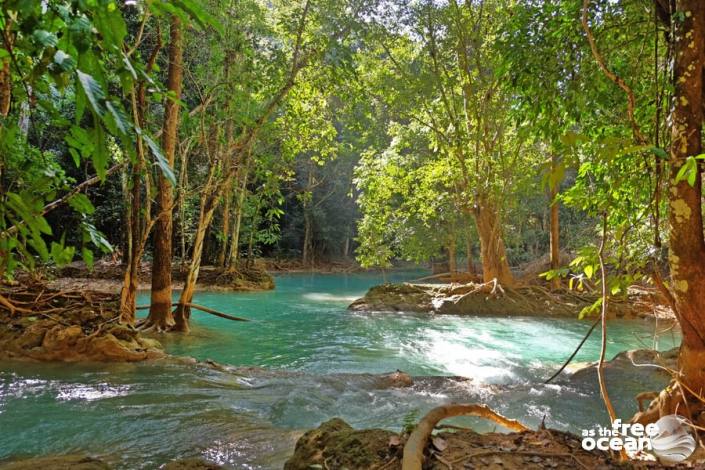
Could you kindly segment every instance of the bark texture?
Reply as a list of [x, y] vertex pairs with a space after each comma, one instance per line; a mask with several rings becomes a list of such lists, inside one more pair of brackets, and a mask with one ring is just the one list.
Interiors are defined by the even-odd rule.
[[[158, 192], [157, 197], [158, 219], [155, 226], [154, 241], [154, 252], [152, 270], [151, 301], [148, 321], [160, 329], [166, 327], [171, 323], [172, 283], [172, 213], [173, 197], [171, 183], [160, 173], [158, 179]], [[167, 88], [177, 98], [181, 96], [183, 57], [182, 34], [181, 20], [176, 15], [171, 18], [168, 79]], [[173, 100], [167, 98], [165, 105], [162, 145], [165, 157], [173, 169], [174, 164], [177, 140], [177, 130], [179, 119], [179, 104]]]
[[672, 281], [672, 289], [683, 334], [679, 363], [682, 379], [690, 388], [699, 393], [705, 388], [705, 245], [701, 204], [702, 182], [699, 167], [695, 186], [690, 186], [687, 181], [676, 182], [674, 176], [685, 163], [687, 158], [702, 153], [701, 130], [703, 118], [703, 66], [705, 62], [705, 3], [700, 0], [681, 0], [676, 2], [676, 16], [684, 19], [676, 23], [674, 73], [674, 106], [672, 112], [672, 141], [670, 154], [672, 167], [669, 195], [669, 263]]
[[505, 247], [502, 236], [501, 224], [498, 212], [494, 206], [487, 197], [482, 197], [478, 199], [474, 212], [474, 218], [479, 236], [480, 242], [483, 276], [484, 282], [489, 282], [495, 279], [502, 285], [510, 286], [514, 285], [514, 279], [508, 264]]

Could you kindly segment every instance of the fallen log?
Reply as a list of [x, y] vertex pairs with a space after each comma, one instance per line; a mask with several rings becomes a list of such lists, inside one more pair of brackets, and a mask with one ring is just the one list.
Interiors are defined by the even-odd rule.
[[424, 462], [424, 451], [428, 440], [437, 424], [444, 419], [457, 416], [476, 416], [491, 420], [510, 430], [518, 432], [529, 431], [528, 427], [517, 421], [503, 416], [486, 406], [478, 404], [450, 404], [437, 407], [429, 411], [419, 422], [407, 440], [403, 451], [402, 470], [421, 470]]
[[[246, 322], [251, 321], [248, 319], [231, 315], [200, 305], [192, 303], [187, 303], [185, 307], [193, 308], [216, 316], [234, 321], [241, 321]], [[151, 305], [143, 305], [139, 306], [135, 306], [136, 310], [142, 310], [149, 309]], [[181, 304], [178, 303], [173, 303], [172, 306], [175, 307]]]

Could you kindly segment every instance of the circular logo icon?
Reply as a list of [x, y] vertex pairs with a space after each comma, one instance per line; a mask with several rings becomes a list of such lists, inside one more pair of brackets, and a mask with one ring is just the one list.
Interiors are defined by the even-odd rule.
[[673, 414], [662, 417], [655, 423], [658, 429], [657, 434], [651, 437], [652, 451], [662, 462], [669, 463], [675, 463], [683, 461], [689, 457], [694, 451], [696, 447], [696, 442], [692, 434], [692, 429], [687, 419], [678, 415]]

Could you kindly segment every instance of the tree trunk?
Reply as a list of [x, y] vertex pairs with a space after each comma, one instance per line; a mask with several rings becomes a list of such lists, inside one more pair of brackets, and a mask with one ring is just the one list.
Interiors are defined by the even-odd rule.
[[312, 215], [313, 199], [313, 189], [315, 182], [315, 178], [312, 167], [313, 163], [309, 162], [309, 163], [306, 187], [303, 194], [304, 196], [303, 203], [304, 233], [302, 251], [302, 261], [304, 266], [313, 266], [313, 219]]
[[308, 203], [304, 203], [304, 233], [302, 253], [302, 259], [304, 266], [313, 266], [313, 225], [310, 210], [308, 207]]
[[230, 234], [231, 188], [231, 183], [227, 182], [223, 197], [224, 201], [222, 226], [221, 233], [221, 244], [217, 259], [217, 265], [221, 267], [225, 267], [226, 261], [226, 255], [228, 251], [228, 238]]
[[466, 255], [467, 257], [466, 261], [467, 265], [467, 272], [471, 274], [475, 274], [475, 270], [473, 262], [473, 248], [470, 223], [468, 222], [466, 225], [466, 235], [465, 239], [466, 245]]
[[180, 164], [181, 164], [179, 180], [179, 188], [177, 204], [178, 208], [179, 222], [180, 259], [181, 266], [184, 266], [186, 262], [186, 229], [186, 192], [188, 185], [188, 171], [187, 158], [191, 145], [189, 140], [189, 144], [182, 151]]
[[128, 244], [127, 261], [121, 293], [120, 304], [120, 323], [133, 324], [135, 320], [136, 302], [136, 298], [139, 280], [138, 277], [142, 252], [140, 245], [142, 237], [141, 216], [141, 180], [142, 176], [141, 159], [139, 156], [137, 165], [133, 166], [131, 173], [132, 186], [130, 202], [130, 210], [128, 214]]
[[[159, 328], [166, 328], [172, 321], [171, 309], [172, 297], [172, 191], [171, 184], [161, 172], [158, 177], [158, 186], [157, 203], [158, 213], [154, 237], [154, 251], [152, 267], [151, 301], [148, 322]], [[181, 21], [177, 15], [171, 17], [168, 79], [167, 88], [177, 99], [181, 97], [182, 77], [182, 40]], [[177, 139], [177, 130], [179, 119], [179, 104], [174, 100], [166, 98], [165, 106], [162, 145], [165, 157], [173, 169]]]
[[240, 233], [242, 222], [242, 214], [247, 192], [247, 184], [249, 171], [250, 161], [248, 156], [244, 166], [238, 171], [236, 181], [237, 185], [236, 190], [237, 190], [235, 214], [232, 230], [229, 257], [229, 270], [234, 272], [237, 268], [239, 257], [239, 251]]
[[502, 285], [511, 286], [514, 284], [513, 276], [509, 267], [502, 235], [501, 227], [498, 213], [494, 206], [487, 197], [479, 197], [474, 212], [474, 218], [480, 240], [482, 266], [483, 270], [483, 278], [484, 282], [489, 282], [495, 279]]
[[[12, 95], [12, 75], [10, 65], [10, 57], [5, 57], [2, 61], [2, 67], [0, 70], [0, 115], [7, 117], [10, 110]], [[5, 31], [3, 36], [4, 42], [7, 41], [3, 46], [6, 51], [11, 51], [14, 45], [14, 34], [12, 31], [12, 20], [7, 18], [6, 17]]]
[[[556, 270], [560, 268], [560, 250], [559, 239], [560, 235], [559, 222], [559, 205], [557, 198], [559, 187], [558, 181], [550, 185], [550, 241], [550, 270]], [[561, 281], [559, 276], [554, 276], [551, 281], [551, 287], [554, 289], [559, 289], [561, 285]], [[556, 171], [557, 159], [555, 154], [551, 156], [551, 172]]]
[[454, 232], [451, 231], [448, 238], [447, 253], [448, 251], [448, 268], [450, 273], [457, 273], [457, 259], [456, 238]]
[[705, 389], [705, 245], [701, 204], [702, 182], [699, 167], [694, 187], [683, 181], [677, 183], [673, 179], [688, 157], [702, 153], [701, 131], [703, 95], [702, 91], [705, 48], [705, 3], [700, 0], [678, 0], [673, 18], [676, 23], [674, 59], [674, 104], [671, 117], [672, 125], [672, 142], [670, 152], [670, 161], [672, 166], [669, 196], [669, 262], [674, 296], [683, 336], [679, 357], [679, 366], [683, 381], [693, 390], [700, 393]]
[[192, 257], [184, 287], [179, 298], [178, 305], [173, 315], [174, 319], [173, 331], [186, 332], [190, 330], [189, 325], [190, 309], [187, 305], [192, 302], [200, 269], [205, 237], [218, 204], [218, 199], [213, 190], [209, 190], [207, 185], [203, 201], [199, 213], [199, 220], [194, 239]]
[[248, 243], [247, 258], [247, 267], [250, 268], [254, 265], [254, 248], [255, 236], [260, 220], [259, 212], [260, 208], [259, 202], [255, 208], [251, 224]]

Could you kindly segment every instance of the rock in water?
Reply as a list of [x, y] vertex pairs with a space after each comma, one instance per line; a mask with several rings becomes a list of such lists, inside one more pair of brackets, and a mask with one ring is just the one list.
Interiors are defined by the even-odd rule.
[[110, 466], [106, 463], [98, 459], [83, 455], [62, 455], [58, 456], [50, 456], [26, 459], [5, 463], [0, 463], [0, 470], [35, 470], [39, 469], [52, 470], [110, 470]]
[[389, 445], [391, 438], [397, 435], [393, 432], [379, 429], [367, 430], [355, 430], [344, 421], [338, 418], [334, 418], [307, 432], [297, 442], [294, 454], [285, 464], [284, 470], [308, 470], [314, 468], [321, 468], [359, 470], [367, 470], [383, 464], [393, 457], [400, 457], [401, 448]]

